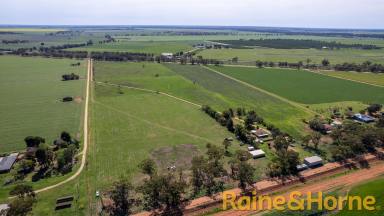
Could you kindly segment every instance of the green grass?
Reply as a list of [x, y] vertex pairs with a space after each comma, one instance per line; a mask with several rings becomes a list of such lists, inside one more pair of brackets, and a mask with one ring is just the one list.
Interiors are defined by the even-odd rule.
[[384, 52], [383, 50], [363, 50], [351, 49], [329, 50], [305, 49], [281, 49], [259, 48], [253, 49], [207, 49], [197, 54], [209, 59], [230, 60], [235, 57], [238, 57], [239, 63], [254, 64], [255, 60], [279, 62], [284, 61], [296, 63], [300, 61], [306, 62], [308, 58], [312, 60], [312, 63], [320, 64], [323, 59], [326, 58], [330, 60], [331, 64], [334, 64], [348, 62], [361, 63], [368, 60], [372, 62], [384, 64], [384, 60], [383, 56]]
[[185, 52], [193, 49], [191, 42], [183, 41], [167, 41], [159, 42], [149, 41], [143, 42], [131, 41], [122, 41], [112, 42], [114, 43], [99, 44], [95, 43], [94, 45], [85, 47], [75, 48], [69, 50], [74, 50], [95, 51], [102, 52], [106, 51], [113, 52], [127, 52], [148, 53], [152, 53], [158, 55], [162, 53], [175, 53], [183, 51]]
[[377, 73], [379, 74], [372, 73], [352, 72], [332, 71], [321, 71], [323, 74], [340, 78], [354, 80], [360, 82], [365, 82], [371, 84], [377, 85], [384, 86], [384, 74]]
[[352, 188], [349, 193], [350, 196], [359, 196], [363, 197], [368, 196], [374, 196], [376, 200], [376, 205], [375, 205], [378, 210], [370, 211], [365, 210], [359, 211], [350, 211], [346, 209], [345, 209], [334, 215], [339, 216], [356, 216], [365, 215], [380, 216], [384, 214], [384, 197], [383, 193], [384, 179], [380, 178], [358, 186]]
[[52, 142], [61, 132], [65, 130], [77, 136], [80, 131], [81, 114], [83, 109], [83, 103], [72, 102], [68, 103], [63, 103], [59, 100], [66, 96], [78, 96], [83, 97], [84, 87], [84, 79], [76, 81], [65, 82], [61, 81], [61, 74], [74, 72], [83, 78], [85, 77], [86, 65], [84, 60], [81, 67], [71, 67], [70, 64], [78, 61], [70, 60], [35, 58], [27, 58], [11, 56], [0, 56], [0, 96], [1, 100], [0, 109], [0, 144], [0, 152], [7, 152], [25, 149], [25, 145], [23, 140], [26, 136], [33, 135], [45, 137], [48, 143]]
[[[309, 114], [305, 111], [279, 99], [235, 81], [225, 77], [199, 66], [192, 66], [188, 65], [186, 66], [174, 64], [167, 64], [166, 66], [178, 74], [183, 76], [196, 84], [201, 86], [210, 91], [215, 93], [216, 95], [229, 103], [231, 107], [245, 107], [248, 109], [253, 109], [264, 118], [267, 122], [275, 125], [285, 131], [295, 136], [300, 135], [304, 126], [302, 122], [302, 118], [309, 118], [313, 114]], [[208, 101], [208, 104], [215, 106], [214, 102]]]
[[383, 88], [355, 82], [326, 76], [301, 70], [273, 69], [265, 69], [238, 67], [216, 67], [212, 66], [214, 69], [238, 79], [244, 81], [293, 101], [305, 104], [313, 104], [328, 103], [346, 101], [355, 101], [362, 102], [366, 104], [373, 103], [384, 103], [384, 99]]

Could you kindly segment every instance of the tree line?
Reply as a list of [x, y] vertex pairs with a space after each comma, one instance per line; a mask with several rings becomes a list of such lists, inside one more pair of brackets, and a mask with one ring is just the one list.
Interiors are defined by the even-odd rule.
[[343, 44], [339, 42], [334, 41], [330, 42], [325, 41], [309, 40], [285, 39], [251, 39], [247, 40], [239, 39], [241, 40], [218, 41], [216, 42], [228, 44], [233, 48], [248, 48], [257, 46], [262, 47], [272, 48], [279, 49], [308, 49], [312, 48], [317, 49], [335, 49], [348, 48], [368, 50], [375, 49], [382, 49], [379, 47], [374, 45], [360, 44]]

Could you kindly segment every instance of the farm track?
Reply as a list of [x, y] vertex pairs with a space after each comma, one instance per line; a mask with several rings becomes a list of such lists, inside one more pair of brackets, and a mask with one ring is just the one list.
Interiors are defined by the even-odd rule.
[[280, 96], [265, 90], [248, 83], [235, 78], [228, 75], [222, 73], [211, 68], [205, 66], [201, 66], [204, 67], [206, 69], [225, 77], [232, 80], [251, 88], [264, 93], [275, 98], [287, 103], [308, 113], [316, 115], [322, 116], [321, 114], [314, 111], [298, 103], [292, 101]]
[[103, 103], [97, 102], [99, 101], [94, 101], [94, 103], [104, 107], [105, 108], [112, 110], [128, 117], [147, 124], [150, 125], [167, 130], [177, 133], [186, 135], [187, 136], [198, 139], [208, 142], [213, 142], [213, 141], [208, 139], [191, 133], [173, 128], [162, 125], [148, 120], [147, 119], [139, 118], [126, 112], [120, 110], [110, 106]]
[[[88, 145], [89, 136], [88, 131], [88, 113], [89, 103], [90, 85], [92, 73], [92, 64], [93, 64], [91, 59], [88, 60], [87, 76], [86, 91], [85, 104], [83, 126], [84, 126], [83, 131], [83, 149], [81, 153], [82, 157], [80, 166], [74, 174], [68, 178], [60, 182], [50, 186], [36, 190], [35, 193], [39, 193], [47, 191], [56, 188], [69, 182], [73, 180], [79, 176], [83, 170], [85, 166], [86, 162], [86, 158]], [[11, 197], [9, 198], [13, 198], [15, 197]]]
[[164, 92], [157, 91], [149, 89], [133, 87], [129, 86], [116, 84], [111, 83], [99, 82], [95, 82], [98, 84], [104, 85], [108, 85], [118, 87], [122, 87], [130, 89], [142, 91], [159, 94], [162, 95], [178, 100], [189, 104], [200, 108], [203, 106], [198, 104], [197, 104], [193, 102], [186, 100], [182, 98], [177, 97]]

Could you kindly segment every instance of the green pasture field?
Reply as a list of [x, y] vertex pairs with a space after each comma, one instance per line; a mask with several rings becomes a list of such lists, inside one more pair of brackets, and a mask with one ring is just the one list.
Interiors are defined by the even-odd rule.
[[290, 100], [304, 104], [316, 104], [336, 102], [347, 101], [357, 101], [365, 104], [376, 103], [384, 103], [384, 96], [383, 92], [384, 88], [369, 85], [341, 79], [301, 70], [279, 69], [264, 69], [240, 67], [220, 67], [210, 66], [214, 69], [238, 79], [249, 83], [286, 98]]
[[193, 49], [193, 43], [188, 41], [164, 41], [160, 42], [148, 41], [144, 42], [132, 41], [119, 41], [115, 42], [102, 44], [95, 43], [91, 46], [68, 49], [71, 50], [94, 51], [102, 52], [106, 51], [113, 52], [127, 52], [148, 53], [152, 53], [158, 55], [162, 53], [175, 53], [183, 51], [184, 52], [189, 51]]
[[376, 210], [372, 211], [365, 210], [359, 211], [350, 211], [346, 209], [343, 210], [335, 214], [337, 216], [356, 216], [365, 215], [380, 216], [384, 214], [384, 198], [383, 191], [384, 181], [383, 177], [378, 179], [374, 180], [361, 185], [356, 186], [352, 188], [349, 192], [349, 196], [359, 196], [364, 198], [366, 196], [374, 196], [376, 200], [376, 204], [375, 206]]
[[301, 119], [311, 116], [303, 111], [280, 100], [231, 80], [199, 66], [180, 65], [174, 64], [134, 63], [121, 63], [95, 62], [95, 76], [98, 81], [118, 84], [122, 85], [149, 89], [157, 91], [165, 92], [201, 105], [205, 104], [211, 106], [215, 109], [220, 111], [230, 108], [245, 107], [249, 109], [255, 109], [267, 122], [272, 123], [293, 135], [299, 135], [304, 127]]
[[[104, 34], [92, 33], [79, 33], [57, 34], [53, 35], [47, 34], [48, 32], [18, 32], [21, 34], [0, 34], [0, 49], [7, 49], [14, 50], [20, 48], [32, 48], [34, 47], [38, 49], [43, 42], [43, 47], [48, 47], [61, 45], [68, 44], [76, 44], [85, 43], [89, 40], [93, 40], [95, 44], [96, 43], [101, 40], [104, 40]], [[10, 44], [2, 43], [2, 40], [24, 40], [29, 42], [24, 43]], [[49, 32], [50, 33], [54, 32]]]
[[[310, 118], [313, 114], [309, 113], [302, 109], [293, 106], [279, 99], [235, 81], [220, 75], [202, 67], [198, 66], [170, 64], [166, 64], [166, 66], [178, 74], [183, 76], [197, 85], [199, 85], [212, 92], [232, 105], [229, 107], [245, 107], [248, 109], [253, 109], [269, 123], [271, 123], [294, 136], [299, 136], [303, 131], [304, 124], [302, 123], [302, 119]], [[209, 106], [213, 102], [208, 102]]]
[[[40, 136], [44, 137], [50, 143], [64, 130], [76, 135], [80, 135], [81, 116], [83, 108], [83, 104], [81, 100], [74, 102], [64, 103], [59, 100], [66, 96], [83, 97], [84, 95], [86, 68], [86, 61], [81, 61], [81, 67], [70, 67], [71, 63], [80, 62], [75, 60], [59, 59], [33, 58], [10, 56], [0, 56], [0, 97], [2, 102], [0, 104], [0, 143], [0, 151], [1, 153], [25, 149], [24, 138], [31, 135]], [[61, 80], [61, 75], [72, 72], [80, 75], [81, 80], [65, 82]]]
[[329, 50], [305, 49], [279, 49], [263, 48], [248, 49], [206, 49], [196, 54], [200, 55], [204, 58], [211, 59], [216, 59], [225, 61], [230, 60], [235, 57], [238, 57], [239, 63], [245, 63], [255, 65], [255, 60], [279, 62], [285, 61], [295, 63], [302, 61], [306, 63], [307, 58], [311, 59], [311, 63], [321, 64], [321, 61], [326, 58], [333, 64], [348, 62], [361, 63], [365, 61], [384, 64], [384, 50], [363, 50], [351, 49]]
[[352, 72], [332, 71], [321, 71], [323, 74], [340, 78], [344, 79], [348, 79], [360, 82], [363, 82], [375, 85], [384, 86], [384, 74], [376, 73], [353, 72]]

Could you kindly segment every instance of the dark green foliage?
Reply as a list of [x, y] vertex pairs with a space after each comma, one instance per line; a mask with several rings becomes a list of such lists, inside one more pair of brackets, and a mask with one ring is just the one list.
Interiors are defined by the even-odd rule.
[[138, 166], [141, 170], [142, 173], [150, 176], [151, 177], [157, 173], [156, 166], [156, 164], [154, 160], [150, 159], [146, 159], [142, 161]]
[[132, 213], [131, 210], [136, 201], [133, 197], [134, 191], [134, 189], [132, 185], [126, 180], [122, 179], [114, 183], [111, 192], [110, 197], [112, 200], [114, 204], [111, 209], [109, 209], [111, 215], [120, 216], [130, 215]]
[[38, 147], [41, 143], [45, 143], [45, 139], [41, 137], [37, 136], [29, 136], [24, 139], [24, 140], [28, 148], [29, 147]]
[[336, 42], [335, 41], [331, 42], [312, 40], [308, 40], [286, 39], [261, 39], [257, 40], [253, 39], [248, 40], [244, 40], [231, 40], [219, 41], [217, 42], [229, 44], [234, 48], [246, 48], [250, 46], [258, 46], [279, 49], [308, 49], [313, 48], [318, 49], [322, 49], [325, 47], [331, 49], [349, 48], [362, 49], [379, 49], [381, 48], [374, 45], [356, 44], [344, 44]]
[[73, 73], [69, 74], [62, 75], [62, 80], [65, 81], [73, 80], [77, 80], [79, 79], [79, 75], [77, 75]]

